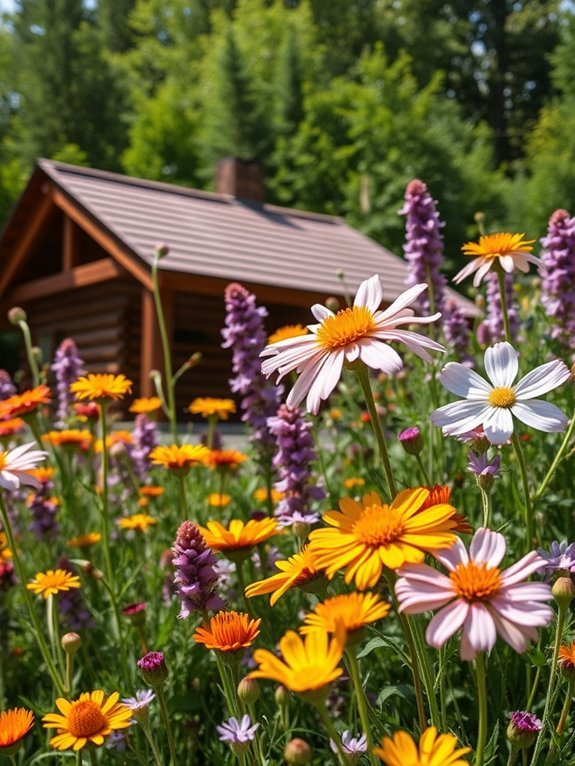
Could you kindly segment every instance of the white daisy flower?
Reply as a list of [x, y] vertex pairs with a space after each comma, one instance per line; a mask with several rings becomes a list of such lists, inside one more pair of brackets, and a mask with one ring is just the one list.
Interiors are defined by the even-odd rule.
[[487, 381], [472, 370], [459, 363], [447, 363], [438, 378], [446, 389], [457, 396], [463, 397], [464, 401], [451, 403], [437, 409], [431, 415], [431, 420], [434, 425], [442, 427], [444, 434], [458, 436], [482, 426], [486, 437], [492, 444], [501, 445], [510, 438], [514, 430], [513, 417], [530, 427], [550, 433], [563, 431], [568, 422], [566, 415], [556, 406], [534, 397], [545, 394], [566, 382], [571, 374], [566, 364], [558, 359], [541, 365], [522, 378], [517, 384], [513, 384], [518, 372], [518, 352], [507, 342], [501, 342], [487, 349], [484, 356], [484, 366], [491, 383]]
[[0, 451], [0, 487], [13, 491], [18, 490], [21, 484], [28, 485], [38, 488], [41, 486], [39, 481], [28, 473], [47, 457], [47, 452], [39, 450], [29, 450], [36, 445], [32, 442], [17, 447], [10, 451]]
[[352, 307], [334, 313], [318, 303], [310, 309], [320, 324], [308, 325], [309, 334], [290, 338], [268, 345], [261, 353], [261, 357], [271, 357], [262, 363], [262, 372], [267, 377], [278, 371], [278, 382], [287, 374], [295, 370], [301, 374], [287, 398], [287, 407], [294, 408], [307, 396], [307, 409], [316, 415], [322, 400], [326, 400], [339, 381], [344, 364], [360, 360], [370, 367], [393, 375], [404, 367], [400, 355], [386, 343], [392, 341], [404, 343], [410, 350], [426, 361], [432, 361], [426, 350], [445, 351], [440, 344], [415, 332], [395, 328], [410, 323], [427, 324], [435, 321], [442, 315], [438, 313], [428, 317], [417, 317], [409, 306], [427, 289], [427, 284], [418, 284], [401, 294], [387, 309], [380, 311], [379, 307], [383, 298], [383, 290], [379, 276], [375, 275], [360, 285]]

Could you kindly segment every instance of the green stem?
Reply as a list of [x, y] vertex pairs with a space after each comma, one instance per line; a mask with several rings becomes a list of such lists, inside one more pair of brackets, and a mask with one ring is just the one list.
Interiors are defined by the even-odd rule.
[[391, 498], [395, 497], [397, 492], [381, 423], [377, 410], [370, 382], [368, 369], [365, 364], [360, 363], [355, 369], [368, 410], [385, 472]]
[[156, 765], [157, 766], [163, 766], [161, 757], [154, 739], [149, 727], [149, 724], [145, 723], [147, 724], [142, 724], [142, 730], [147, 741], [152, 751]]
[[507, 762], [507, 766], [514, 766], [514, 765], [517, 761], [519, 755], [520, 749], [515, 747], [512, 747], [510, 751], [509, 756]]
[[485, 660], [483, 653], [479, 653], [475, 661], [477, 684], [477, 689], [479, 714], [477, 742], [474, 766], [483, 766], [484, 760], [484, 754], [487, 737], [487, 704], [486, 683]]
[[108, 432], [106, 406], [105, 402], [100, 402], [100, 415], [102, 450], [102, 537], [104, 557], [104, 566], [106, 577], [111, 589], [113, 590], [113, 573], [110, 549], [109, 508], [108, 482], [109, 462], [107, 439]]
[[72, 692], [73, 670], [73, 653], [68, 651], [66, 654], [65, 683], [66, 693], [68, 695]]
[[517, 436], [514, 432], [511, 438], [515, 453], [519, 464], [524, 498], [524, 511], [526, 530], [526, 552], [531, 551], [534, 545], [533, 512], [530, 495], [527, 468], [522, 448]]
[[65, 688], [59, 673], [52, 659], [49, 648], [44, 638], [44, 630], [36, 614], [29, 591], [26, 587], [28, 578], [24, 569], [18, 552], [9, 517], [2, 497], [0, 492], [0, 514], [2, 519], [3, 529], [7, 537], [9, 546], [12, 552], [12, 559], [18, 579], [21, 585], [22, 592], [28, 613], [33, 627], [33, 631], [52, 680], [59, 694], [65, 694]]
[[167, 392], [167, 401], [168, 417], [174, 442], [178, 445], [175, 398], [175, 390], [172, 366], [171, 353], [169, 340], [167, 332], [159, 285], [158, 274], [158, 265], [159, 259], [157, 253], [152, 264], [153, 294], [158, 324], [161, 338], [164, 360], [165, 381]]
[[418, 624], [413, 616], [407, 616], [407, 622], [411, 625], [414, 638], [416, 651], [420, 666], [429, 706], [430, 712], [431, 723], [439, 729], [440, 727], [440, 718], [435, 691], [435, 686], [432, 671], [429, 662], [429, 656], [422, 636]]
[[568, 692], [565, 698], [560, 717], [556, 730], [556, 737], [551, 744], [548, 754], [545, 761], [545, 766], [549, 766], [555, 762], [554, 760], [558, 745], [557, 739], [560, 737], [564, 730], [575, 690], [575, 683], [572, 679], [569, 684]]
[[505, 337], [507, 342], [511, 343], [511, 336], [506, 294], [505, 273], [499, 266], [497, 272], [501, 304], [501, 309], [504, 323]]
[[249, 599], [245, 596], [245, 587], [246, 589], [243, 567], [244, 563], [243, 559], [236, 561], [236, 571], [238, 583], [246, 610], [251, 617], [254, 617], [253, 608], [251, 604]]
[[571, 420], [569, 427], [566, 433], [560, 448], [557, 453], [546, 475], [535, 493], [533, 501], [535, 505], [543, 494], [551, 480], [557, 468], [569, 446], [569, 443], [575, 429], [575, 414]]
[[348, 764], [348, 759], [341, 742], [341, 738], [334, 726], [330, 718], [324, 702], [313, 703], [315, 708], [316, 708], [328, 735], [328, 738], [333, 741], [337, 748], [340, 759], [343, 764]]
[[541, 675], [541, 665], [537, 669], [533, 682], [527, 704], [526, 710], [530, 711], [534, 703]]
[[27, 359], [32, 375], [33, 387], [36, 387], [40, 385], [40, 375], [38, 365], [33, 350], [31, 335], [29, 327], [26, 321], [22, 320], [18, 324], [23, 335]]
[[177, 766], [177, 763], [175, 745], [170, 720], [169, 714], [166, 703], [164, 692], [162, 686], [158, 686], [153, 690], [155, 690], [159, 705], [162, 719], [165, 727], [168, 744], [172, 766]]
[[555, 683], [558, 667], [557, 663], [565, 622], [567, 615], [567, 608], [563, 607], [559, 605], [558, 609], [552, 661], [550, 675], [542, 720], [542, 727], [537, 738], [531, 762], [532, 766], [536, 766], [540, 754], [543, 746], [546, 730], [549, 726], [550, 721], [555, 701]]
[[481, 493], [483, 512], [483, 527], [489, 527], [490, 515], [490, 497], [488, 492], [481, 488]]
[[232, 685], [226, 668], [219, 654], [218, 650], [214, 650], [213, 654], [214, 654], [222, 683], [224, 694], [229, 712], [231, 716], [239, 716], [239, 707], [238, 703], [237, 692]]
[[97, 758], [95, 749], [89, 748], [88, 749], [89, 757], [91, 766], [97, 766]]
[[428, 487], [432, 486], [430, 480], [429, 475], [426, 469], [420, 454], [416, 454], [416, 458], [419, 466], [426, 486]]
[[76, 753], [76, 766], [82, 766], [82, 755], [81, 750], [78, 750]]
[[188, 508], [187, 503], [186, 480], [186, 476], [178, 475], [179, 495], [182, 521], [186, 521], [188, 517], [187, 512]]
[[369, 718], [366, 696], [362, 685], [356, 651], [355, 647], [349, 647], [346, 652], [348, 663], [348, 667], [354, 688], [356, 696], [361, 725], [367, 739], [369, 759], [372, 766], [378, 766], [378, 758], [372, 753], [374, 744]]

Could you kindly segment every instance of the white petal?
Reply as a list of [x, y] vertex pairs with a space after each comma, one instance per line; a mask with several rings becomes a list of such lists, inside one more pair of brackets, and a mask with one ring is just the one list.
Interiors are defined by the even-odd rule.
[[389, 374], [395, 374], [403, 368], [403, 364], [401, 358], [394, 349], [382, 342], [369, 339], [359, 341], [360, 357], [365, 364], [374, 369], [381, 370]]
[[346, 360], [349, 364], [355, 361], [360, 357], [360, 347], [359, 343], [355, 342], [348, 344], [343, 348]]
[[463, 627], [464, 632], [467, 636], [470, 645], [477, 651], [487, 652], [494, 646], [497, 637], [496, 628], [491, 612], [484, 604], [473, 602], [470, 606], [468, 615]]
[[515, 267], [515, 261], [512, 255], [503, 255], [499, 257], [499, 262], [504, 271], [508, 273], [512, 273]]
[[494, 262], [493, 259], [487, 258], [479, 265], [473, 280], [474, 287], [478, 287], [492, 267]]
[[20, 486], [20, 482], [17, 476], [6, 470], [0, 470], [0, 486], [11, 491], [16, 491]]
[[309, 389], [306, 401], [307, 408], [310, 413], [316, 415], [319, 410], [322, 400], [325, 400], [336, 386], [340, 378], [345, 355], [342, 349], [337, 351], [329, 353], [325, 356], [315, 372], [313, 381]]
[[329, 352], [325, 352], [325, 354], [317, 358], [306, 364], [288, 396], [286, 402], [288, 408], [292, 409], [298, 406], [308, 393], [324, 361], [325, 357]]
[[511, 387], [518, 373], [518, 353], [509, 342], [502, 342], [486, 349], [484, 357], [484, 364], [486, 372], [494, 387]]
[[380, 314], [380, 319], [389, 319], [393, 317], [401, 310], [411, 305], [419, 296], [423, 292], [427, 289], [428, 285], [424, 283], [413, 286], [405, 291], [386, 309]]
[[510, 408], [514, 416], [526, 425], [534, 428], [538, 430], [550, 433], [555, 433], [563, 431], [566, 427], [568, 423], [568, 418], [559, 408], [552, 404], [539, 399], [532, 399], [525, 402], [517, 402]]
[[482, 262], [482, 258], [475, 258], [458, 272], [453, 279], [454, 284], [458, 284], [477, 270], [480, 266]]
[[492, 407], [483, 422], [483, 426], [486, 438], [494, 445], [501, 445], [507, 442], [513, 433], [513, 420], [511, 411], [505, 408], [497, 407]]
[[316, 320], [321, 323], [325, 319], [330, 316], [334, 316], [334, 313], [326, 307], [320, 304], [315, 304], [311, 306], [311, 311]]
[[444, 352], [445, 348], [438, 343], [418, 333], [406, 330], [390, 330], [388, 331], [379, 331], [371, 336], [373, 337], [403, 343], [413, 353], [428, 362], [433, 361], [425, 349], [429, 348], [433, 350]]
[[485, 401], [492, 390], [491, 386], [475, 372], [462, 364], [454, 362], [450, 362], [444, 366], [438, 378], [442, 384], [450, 393], [469, 399]]
[[480, 528], [475, 534], [470, 546], [470, 553], [472, 560], [478, 563], [485, 563], [491, 568], [499, 566], [505, 554], [506, 548], [505, 538], [501, 534], [486, 528]]
[[379, 275], [374, 275], [369, 279], [361, 283], [356, 294], [353, 306], [365, 306], [372, 312], [377, 311], [383, 299], [383, 289]]
[[431, 413], [430, 418], [431, 422], [435, 425], [443, 428], [446, 433], [454, 435], [458, 435], [472, 430], [478, 426], [483, 424], [484, 419], [492, 408], [485, 406], [482, 402], [463, 400], [465, 401], [451, 403], [443, 406]]
[[514, 392], [518, 400], [529, 399], [537, 397], [549, 392], [567, 381], [571, 376], [571, 372], [565, 363], [560, 360], [556, 360], [539, 366], [523, 377], [514, 388]]

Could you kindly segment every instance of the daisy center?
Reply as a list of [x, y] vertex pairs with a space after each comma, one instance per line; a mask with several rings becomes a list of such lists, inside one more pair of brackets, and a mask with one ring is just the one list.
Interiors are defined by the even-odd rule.
[[495, 407], [504, 408], [510, 408], [516, 401], [516, 397], [512, 388], [506, 387], [495, 387], [490, 393], [488, 398], [489, 404]]
[[397, 539], [403, 533], [403, 521], [401, 515], [396, 511], [390, 510], [387, 506], [373, 505], [365, 508], [359, 520], [353, 525], [353, 532], [366, 546], [376, 547], [387, 544]]
[[106, 727], [106, 719], [102, 713], [99, 705], [93, 701], [87, 700], [83, 700], [73, 704], [67, 716], [67, 723], [69, 732], [76, 737], [85, 738], [92, 736], [96, 734]]
[[497, 594], [502, 585], [500, 570], [496, 567], [489, 568], [485, 563], [477, 564], [471, 560], [468, 564], [458, 564], [454, 571], [450, 573], [450, 578], [454, 586], [457, 595], [469, 602], [487, 600]]
[[3, 450], [1, 453], [0, 451], [0, 470], [2, 470], [6, 467], [7, 463], [6, 456], [9, 454]]
[[367, 307], [361, 306], [340, 310], [335, 316], [329, 316], [323, 320], [317, 331], [317, 337], [320, 345], [329, 350], [334, 350], [365, 337], [376, 330], [376, 325], [373, 313]]

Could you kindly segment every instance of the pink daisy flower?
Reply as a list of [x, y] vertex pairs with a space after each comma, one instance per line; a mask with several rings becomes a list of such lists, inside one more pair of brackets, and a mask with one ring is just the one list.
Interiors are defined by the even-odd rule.
[[410, 307], [427, 288], [427, 284], [418, 284], [401, 294], [387, 309], [380, 311], [379, 307], [383, 299], [383, 290], [380, 277], [375, 275], [359, 285], [353, 306], [334, 313], [318, 303], [311, 307], [311, 311], [319, 324], [308, 325], [309, 334], [285, 339], [268, 345], [260, 355], [268, 358], [262, 364], [262, 372], [267, 377], [278, 372], [278, 382], [286, 375], [295, 370], [300, 376], [288, 396], [286, 404], [292, 410], [307, 396], [307, 410], [316, 415], [322, 400], [326, 400], [340, 379], [344, 364], [360, 360], [369, 367], [390, 374], [398, 373], [404, 367], [400, 355], [387, 343], [394, 341], [403, 343], [414, 353], [426, 361], [432, 361], [426, 350], [445, 351], [440, 344], [415, 332], [395, 328], [404, 324], [428, 324], [442, 317], [440, 313], [425, 317], [414, 316], [414, 310]]
[[547, 626], [553, 617], [553, 610], [543, 603], [551, 599], [551, 586], [546, 583], [522, 582], [546, 563], [535, 551], [529, 553], [512, 566], [502, 571], [499, 567], [507, 548], [503, 535], [482, 527], [475, 533], [468, 552], [459, 538], [451, 549], [433, 552], [434, 557], [448, 569], [448, 576], [425, 564], [406, 564], [398, 570], [399, 578], [395, 587], [400, 611], [410, 614], [417, 614], [436, 609], [440, 610], [432, 619], [426, 630], [427, 644], [438, 649], [462, 627], [460, 654], [463, 660], [473, 660], [479, 652], [492, 650], [498, 635], [518, 653], [523, 653], [531, 641], [537, 641], [537, 628]]

